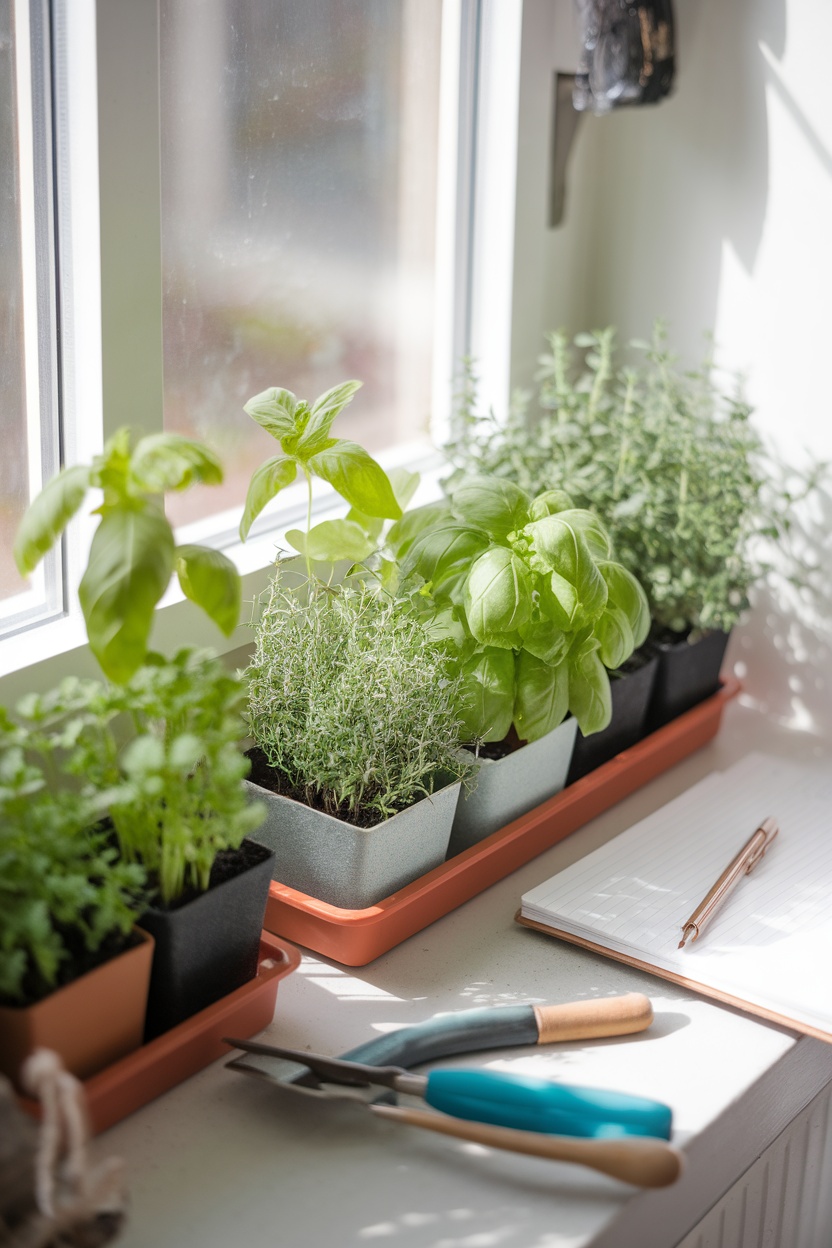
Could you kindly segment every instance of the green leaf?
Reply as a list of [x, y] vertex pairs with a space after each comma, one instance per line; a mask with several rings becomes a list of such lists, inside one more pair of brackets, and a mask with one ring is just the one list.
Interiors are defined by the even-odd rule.
[[462, 665], [462, 689], [459, 711], [464, 732], [470, 740], [499, 741], [505, 737], [511, 725], [515, 695], [515, 661], [512, 652], [488, 648], [476, 654]]
[[520, 739], [526, 741], [536, 741], [555, 729], [564, 719], [568, 711], [569, 683], [567, 664], [562, 662], [554, 666], [526, 651], [520, 654], [517, 665], [516, 694], [513, 716], [514, 725]]
[[48, 482], [44, 488], [35, 498], [24, 515], [17, 532], [14, 545], [14, 556], [16, 564], [22, 576], [29, 575], [57, 540], [70, 520], [80, 508], [90, 484], [90, 470], [83, 466], [73, 466], [62, 471]]
[[[395, 497], [402, 511], [407, 507], [418, 487], [420, 479], [420, 474], [411, 472], [401, 467], [395, 467], [387, 474]], [[381, 534], [384, 527], [384, 518], [371, 516], [353, 507], [347, 513], [346, 519], [357, 523], [367, 535], [377, 541]], [[407, 517], [403, 517], [399, 524]]]
[[352, 441], [336, 440], [332, 446], [312, 456], [307, 462], [308, 468], [331, 485], [350, 504], [368, 515], [399, 520], [403, 512], [396, 500], [390, 482], [383, 470], [362, 447]]
[[573, 509], [574, 505], [570, 496], [562, 490], [549, 490], [537, 496], [532, 502], [529, 512], [529, 516], [532, 521], [542, 519], [546, 516]]
[[244, 511], [239, 530], [241, 541], [245, 541], [254, 520], [268, 503], [284, 488], [293, 482], [297, 473], [297, 465], [294, 459], [284, 454], [265, 461], [253, 474], [248, 487]]
[[392, 525], [387, 535], [386, 542], [390, 549], [400, 558], [406, 554], [417, 537], [426, 530], [452, 519], [449, 506], [446, 502], [434, 502], [406, 512], [401, 519]]
[[626, 614], [633, 636], [633, 647], [638, 648], [644, 643], [649, 632], [651, 622], [649, 605], [645, 591], [635, 577], [621, 565], [615, 562], [607, 561], [598, 563], [598, 568], [608, 587], [609, 601], [613, 603]]
[[272, 387], [254, 396], [244, 406], [244, 410], [267, 432], [279, 441], [297, 433], [295, 415], [298, 404], [296, 396], [287, 389]]
[[595, 623], [595, 633], [600, 644], [599, 654], [604, 666], [609, 669], [615, 669], [621, 666], [632, 654], [634, 647], [632, 630], [626, 613], [612, 602], [608, 602], [607, 607]]
[[611, 541], [608, 533], [597, 515], [591, 511], [583, 509], [573, 509], [559, 512], [558, 519], [562, 522], [570, 525], [583, 536], [594, 559], [608, 559], [611, 552]]
[[551, 571], [550, 586], [553, 597], [560, 606], [560, 612], [554, 610], [554, 605], [550, 600], [543, 609], [564, 628], [574, 628], [597, 617], [604, 608], [608, 597], [606, 584], [597, 567], [580, 526], [563, 518], [568, 515], [574, 516], [579, 513], [572, 512], [549, 516], [526, 526], [524, 532], [532, 541], [534, 553], [533, 566]]
[[552, 620], [544, 618], [532, 621], [521, 629], [523, 649], [550, 665], [556, 665], [564, 658], [568, 645], [567, 635]]
[[375, 548], [375, 541], [363, 531], [360, 525], [351, 520], [339, 520], [323, 521], [311, 529], [308, 536], [298, 529], [286, 532], [287, 539], [296, 550], [314, 560], [332, 562], [347, 559], [353, 562], [359, 562], [367, 558]]
[[513, 552], [503, 547], [493, 547], [476, 559], [465, 582], [463, 603], [469, 628], [475, 639], [484, 643], [489, 639], [493, 642], [494, 635], [511, 633], [519, 629], [530, 619], [532, 603], [532, 586], [530, 574], [521, 559]]
[[195, 483], [217, 484], [223, 481], [223, 472], [219, 460], [207, 447], [190, 439], [172, 433], [160, 433], [144, 437], [137, 444], [128, 463], [130, 480], [144, 493], [161, 493], [167, 490], [183, 490]]
[[331, 425], [336, 417], [351, 400], [358, 389], [362, 386], [362, 382], [353, 380], [342, 383], [332, 388], [320, 396], [311, 407], [310, 414], [302, 435], [295, 448], [295, 452], [301, 460], [305, 460], [322, 449], [329, 438]]
[[451, 503], [454, 514], [464, 521], [481, 529], [498, 540], [504, 539], [509, 533], [521, 528], [528, 521], [529, 496], [513, 482], [502, 478], [483, 476], [468, 476], [453, 488]]
[[79, 597], [86, 624], [89, 643], [105, 674], [117, 683], [124, 683], [140, 666], [145, 656], [155, 607], [168, 585], [174, 562], [174, 544], [170, 526], [163, 513], [150, 505], [138, 510], [113, 510], [102, 517], [92, 541], [88, 565], [79, 587]]
[[456, 522], [449, 520], [424, 531], [413, 540], [401, 562], [402, 575], [406, 577], [415, 573], [437, 586], [456, 569], [465, 569], [466, 573], [472, 562], [488, 549], [489, 541], [485, 534]]
[[196, 545], [186, 545], [175, 548], [176, 569], [180, 585], [186, 597], [204, 610], [227, 637], [233, 632], [239, 621], [241, 601], [241, 583], [239, 574], [233, 562], [220, 551]]
[[612, 714], [611, 694], [608, 675], [596, 649], [587, 652], [575, 662], [569, 662], [569, 709], [576, 718], [581, 731], [586, 737], [609, 726]]

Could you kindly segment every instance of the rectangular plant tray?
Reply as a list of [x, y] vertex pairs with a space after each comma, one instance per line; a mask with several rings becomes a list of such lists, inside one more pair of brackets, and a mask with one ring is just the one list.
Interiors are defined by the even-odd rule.
[[[261, 1031], [272, 1021], [279, 981], [299, 966], [301, 955], [294, 947], [265, 930], [261, 935], [258, 971], [253, 980], [83, 1082], [91, 1130], [95, 1134], [106, 1129], [219, 1058], [229, 1054], [229, 1047], [221, 1041], [223, 1036], [234, 1035], [247, 1038]], [[36, 1101], [21, 1097], [19, 1103], [36, 1117], [40, 1111]]]
[[365, 965], [492, 885], [701, 747], [717, 734], [726, 704], [740, 692], [740, 682], [733, 678], [726, 680], [718, 692], [521, 817], [376, 904], [361, 910], [342, 909], [273, 881], [266, 910], [265, 928], [342, 964], [352, 966]]

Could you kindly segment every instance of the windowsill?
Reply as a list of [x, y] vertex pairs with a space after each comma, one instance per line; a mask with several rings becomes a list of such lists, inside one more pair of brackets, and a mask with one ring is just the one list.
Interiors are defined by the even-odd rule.
[[[240, 512], [223, 517], [223, 534], [216, 536], [216, 520], [211, 524], [215, 534], [209, 539], [206, 524], [192, 525], [177, 534], [178, 540], [199, 541], [221, 548], [235, 563], [242, 577], [243, 607], [241, 613], [242, 622], [227, 639], [202, 612], [186, 601], [175, 580], [158, 606], [150, 645], [169, 653], [185, 644], [209, 647], [221, 654], [228, 654], [246, 645], [250, 639], [249, 623], [254, 602], [265, 587], [267, 574], [279, 553], [292, 551], [284, 535], [288, 529], [305, 526], [305, 492], [300, 519], [298, 512], [300, 493], [253, 527], [254, 535], [244, 544], [234, 539]], [[8, 637], [0, 643], [0, 704], [10, 705], [26, 693], [48, 689], [65, 676], [97, 677], [101, 673], [87, 645], [83, 619], [76, 604], [71, 614]], [[376, 457], [387, 470], [399, 462], [422, 475], [411, 508], [441, 497], [441, 480], [447, 471], [447, 462], [427, 441], [394, 448]], [[345, 515], [349, 506], [329, 487], [315, 490], [313, 522]]]

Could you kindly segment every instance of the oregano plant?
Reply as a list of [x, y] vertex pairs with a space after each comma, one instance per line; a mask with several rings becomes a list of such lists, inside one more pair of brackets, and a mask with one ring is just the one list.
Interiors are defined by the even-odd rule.
[[95, 510], [100, 518], [91, 543], [87, 565], [78, 589], [90, 647], [106, 676], [117, 682], [127, 682], [145, 660], [155, 608], [176, 573], [183, 593], [209, 616], [226, 636], [231, 634], [239, 621], [241, 590], [239, 576], [233, 562], [219, 551], [193, 544], [177, 545], [164, 509], [164, 492], [185, 490], [195, 483], [216, 484], [223, 480], [222, 468], [211, 450], [197, 442], [168, 432], [142, 437], [132, 448], [130, 430], [123, 428], [111, 437], [90, 465], [76, 465], [59, 472], [32, 502], [19, 527], [13, 550], [20, 575], [29, 575], [81, 508], [90, 490], [101, 490], [102, 500]]

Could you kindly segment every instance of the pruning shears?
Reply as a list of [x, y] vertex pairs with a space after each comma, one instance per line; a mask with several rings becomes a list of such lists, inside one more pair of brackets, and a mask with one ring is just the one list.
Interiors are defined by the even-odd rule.
[[[413, 1074], [409, 1066], [464, 1052], [528, 1044], [629, 1034], [646, 1029], [653, 1017], [650, 1001], [639, 993], [622, 997], [554, 1006], [497, 1007], [445, 1015], [381, 1036], [338, 1058], [246, 1040], [228, 1039], [227, 1043], [243, 1050], [248, 1056], [228, 1062], [229, 1067], [309, 1095], [360, 1098], [375, 1114], [494, 1146], [590, 1165], [631, 1182], [657, 1187], [674, 1181], [680, 1170], [681, 1156], [668, 1145], [672, 1115], [668, 1106], [646, 1098], [594, 1088], [568, 1086], [537, 1077], [479, 1069], [437, 1069], [426, 1075]], [[420, 1098], [438, 1112], [377, 1103], [378, 1088]]]

